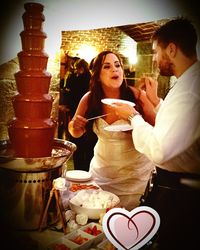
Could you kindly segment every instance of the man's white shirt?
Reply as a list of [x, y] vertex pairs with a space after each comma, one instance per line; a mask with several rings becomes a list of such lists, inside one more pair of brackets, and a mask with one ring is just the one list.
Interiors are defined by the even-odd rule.
[[[188, 164], [192, 164], [192, 156], [189, 162], [187, 162], [187, 166], [182, 166], [180, 170], [180, 159], [178, 159], [179, 163], [176, 167], [175, 161], [170, 167], [169, 161], [175, 158], [179, 155], [184, 158], [183, 156], [186, 152], [188, 148], [200, 138], [200, 62], [198, 61], [189, 68], [178, 78], [176, 83], [159, 106], [157, 113], [155, 125], [154, 127], [144, 121], [141, 116], [135, 116], [131, 121], [133, 128], [132, 136], [135, 147], [138, 151], [144, 154], [158, 166], [168, 170], [180, 172], [190, 172]], [[200, 173], [200, 164], [198, 169], [191, 167], [191, 172]], [[192, 152], [192, 154], [200, 154], [200, 152]], [[184, 159], [183, 160], [183, 164], [185, 164]]]

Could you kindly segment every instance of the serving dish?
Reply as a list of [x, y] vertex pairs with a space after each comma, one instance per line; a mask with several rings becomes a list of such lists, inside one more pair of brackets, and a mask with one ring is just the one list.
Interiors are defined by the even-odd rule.
[[70, 233], [65, 236], [66, 238], [67, 239], [73, 243], [76, 244], [77, 249], [86, 250], [90, 249], [91, 244], [92, 245], [94, 238], [94, 236], [86, 233], [82, 230], [78, 229], [79, 230], [76, 230]]
[[112, 193], [100, 189], [96, 190], [81, 190], [74, 196], [69, 201], [69, 207], [77, 214], [84, 214], [88, 216], [88, 219], [91, 219], [98, 220], [102, 214], [103, 214], [109, 209], [118, 205], [120, 201], [119, 197]]
[[[44, 249], [51, 250], [75, 250], [73, 249], [79, 250], [77, 249], [83, 250], [87, 250], [97, 246], [105, 237], [102, 226], [100, 224], [93, 222], [91, 222], [84, 226], [82, 226], [76, 230], [72, 231], [71, 233], [67, 234], [52, 242]], [[93, 229], [94, 234], [90, 233], [88, 229]], [[99, 232], [99, 233], [96, 232], [100, 231]]]
[[101, 225], [97, 223], [93, 222], [91, 222], [86, 225], [81, 227], [80, 230], [81, 230], [87, 233], [88, 234], [90, 234], [94, 236], [93, 240], [93, 244], [96, 245], [102, 241], [105, 236], [103, 232], [103, 229]]
[[46, 249], [49, 250], [69, 250], [78, 249], [79, 245], [76, 244], [69, 240], [65, 237], [60, 237], [62, 238], [58, 239], [55, 241], [49, 244]]

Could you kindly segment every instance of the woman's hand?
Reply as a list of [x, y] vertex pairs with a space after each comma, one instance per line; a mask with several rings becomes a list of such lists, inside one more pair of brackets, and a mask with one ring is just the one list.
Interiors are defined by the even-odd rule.
[[72, 120], [73, 122], [73, 128], [76, 129], [85, 129], [86, 123], [87, 123], [87, 119], [79, 115], [75, 115], [77, 116], [74, 116]]
[[88, 123], [87, 119], [79, 115], [75, 115], [71, 121], [69, 123], [68, 127], [69, 131], [72, 136], [77, 138], [78, 137], [82, 136], [85, 132], [86, 131], [85, 128], [87, 121]]

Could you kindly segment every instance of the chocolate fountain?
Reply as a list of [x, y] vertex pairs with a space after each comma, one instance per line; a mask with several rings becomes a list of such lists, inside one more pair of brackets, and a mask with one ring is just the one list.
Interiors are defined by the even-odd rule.
[[[48, 94], [51, 78], [51, 74], [46, 71], [48, 59], [48, 55], [44, 51], [45, 40], [47, 36], [43, 31], [43, 23], [45, 19], [43, 13], [43, 5], [36, 3], [24, 3], [25, 12], [22, 17], [24, 26], [24, 30], [20, 33], [22, 45], [22, 51], [18, 53], [20, 71], [15, 74], [17, 94], [12, 98], [15, 116], [8, 124], [9, 141], [1, 141], [0, 148], [0, 188], [1, 210], [2, 208], [1, 217], [14, 228], [27, 230], [38, 229], [40, 219], [51, 189], [53, 179], [62, 175], [62, 166], [72, 155], [76, 149], [76, 145], [66, 140], [54, 139], [56, 123], [51, 117], [51, 113], [53, 98]], [[46, 225], [56, 222], [57, 218], [56, 206], [53, 202], [52, 208], [49, 209], [49, 215], [47, 218]]]

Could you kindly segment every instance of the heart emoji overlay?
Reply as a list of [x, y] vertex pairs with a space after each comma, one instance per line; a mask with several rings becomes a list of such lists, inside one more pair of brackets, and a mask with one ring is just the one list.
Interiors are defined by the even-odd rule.
[[155, 210], [150, 207], [146, 206], [141, 206], [134, 209], [130, 212], [123, 208], [112, 208], [104, 215], [102, 224], [104, 233], [110, 242], [118, 249], [123, 250], [123, 249], [128, 250], [135, 250], [139, 249], [149, 242], [151, 238], [155, 235], [160, 225], [160, 219], [159, 215]]

